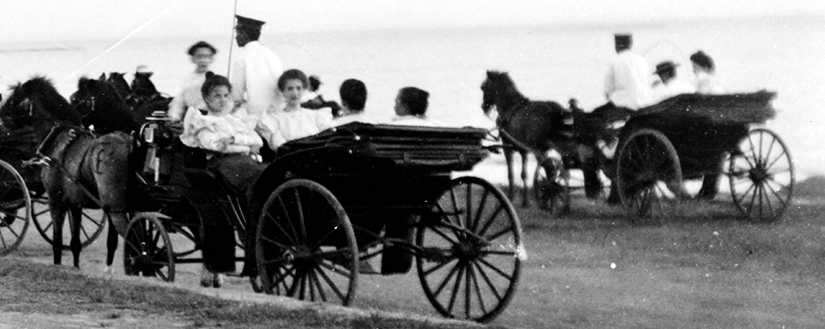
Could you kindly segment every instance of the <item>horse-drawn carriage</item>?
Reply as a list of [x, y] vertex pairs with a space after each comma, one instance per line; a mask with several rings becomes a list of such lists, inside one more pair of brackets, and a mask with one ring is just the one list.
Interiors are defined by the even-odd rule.
[[[485, 322], [494, 319], [507, 305], [515, 293], [525, 253], [519, 219], [511, 204], [501, 191], [486, 181], [475, 177], [450, 177], [453, 171], [468, 170], [488, 155], [482, 143], [486, 130], [467, 128], [433, 128], [375, 125], [354, 123], [325, 131], [317, 135], [289, 142], [278, 149], [276, 160], [267, 166], [250, 194], [242, 195], [231, 192], [218, 176], [205, 169], [202, 156], [179, 144], [173, 134], [159, 132], [165, 124], [161, 121], [150, 129], [144, 129], [143, 138], [160, 158], [142, 189], [150, 200], [132, 220], [126, 234], [124, 262], [127, 274], [156, 276], [173, 281], [175, 263], [216, 261], [215, 254], [234, 263], [234, 236], [225, 234], [233, 227], [245, 252], [244, 275], [250, 275], [255, 289], [259, 285], [264, 292], [312, 301], [324, 301], [350, 305], [354, 303], [360, 275], [407, 273], [416, 260], [416, 269], [426, 296], [439, 313], [445, 316]], [[192, 242], [184, 251], [173, 245], [173, 232]], [[380, 270], [365, 270], [363, 264], [381, 257]], [[165, 166], [163, 157], [174, 159], [183, 166]], [[204, 259], [196, 258], [194, 252], [202, 247], [214, 250], [203, 250]], [[223, 231], [221, 240], [204, 237]], [[176, 183], [176, 171], [186, 177]], [[163, 168], [172, 168], [167, 180]]]
[[[653, 211], [661, 213], [671, 203], [677, 203], [683, 191], [683, 180], [728, 174], [731, 199], [745, 217], [757, 221], [773, 221], [780, 217], [790, 203], [795, 179], [792, 160], [786, 145], [775, 133], [764, 128], [750, 128], [755, 124], [763, 124], [776, 115], [771, 103], [776, 93], [762, 91], [748, 94], [711, 95], [689, 94], [679, 95], [657, 104], [630, 113], [630, 117], [620, 130], [617, 151], [612, 159], [601, 158], [602, 167], [616, 185], [614, 191], [632, 214], [648, 217]], [[569, 188], [547, 189], [559, 195], [542, 197], [562, 203], [569, 201]], [[565, 175], [551, 176], [556, 178], [556, 185], [566, 185]], [[546, 182], [538, 181], [537, 186], [549, 186]]]

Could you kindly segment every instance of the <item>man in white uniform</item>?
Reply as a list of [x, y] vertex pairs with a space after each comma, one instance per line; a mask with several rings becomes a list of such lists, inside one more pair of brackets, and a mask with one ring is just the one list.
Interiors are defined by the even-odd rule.
[[233, 62], [230, 77], [232, 85], [232, 95], [238, 105], [246, 108], [250, 116], [259, 118], [268, 111], [280, 111], [284, 105], [283, 96], [277, 87], [277, 81], [283, 71], [282, 63], [276, 54], [271, 50], [263, 46], [258, 42], [262, 26], [265, 22], [236, 15], [237, 20], [236, 31], [236, 41], [240, 48]]
[[615, 49], [617, 53], [616, 59], [612, 62], [606, 75], [605, 84], [605, 94], [607, 98], [614, 106], [627, 108], [633, 110], [649, 105], [651, 86], [650, 69], [646, 60], [639, 55], [631, 51], [632, 43], [632, 36], [627, 34], [615, 34]]

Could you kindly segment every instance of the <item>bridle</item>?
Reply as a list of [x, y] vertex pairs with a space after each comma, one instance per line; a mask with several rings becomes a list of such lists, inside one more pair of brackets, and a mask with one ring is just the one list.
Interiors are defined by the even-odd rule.
[[96, 96], [92, 96], [88, 98], [90, 99], [85, 99], [77, 100], [76, 106], [81, 106], [79, 105], [85, 106], [89, 108], [89, 111], [81, 116], [81, 120], [85, 118], [96, 111], [96, 100], [95, 102]]

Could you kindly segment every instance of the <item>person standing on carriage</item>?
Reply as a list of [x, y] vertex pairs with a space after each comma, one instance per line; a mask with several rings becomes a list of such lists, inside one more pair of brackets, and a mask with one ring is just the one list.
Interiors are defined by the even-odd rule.
[[195, 71], [187, 75], [183, 80], [181, 90], [178, 95], [173, 98], [169, 105], [167, 116], [175, 122], [181, 121], [186, 111], [189, 107], [193, 107], [197, 109], [205, 109], [206, 105], [201, 89], [205, 80], [205, 75], [209, 68], [217, 51], [212, 45], [204, 41], [199, 41], [190, 47], [187, 52], [191, 60], [195, 65]]
[[[595, 137], [597, 145], [606, 158], [612, 159], [618, 144], [618, 131], [627, 119], [630, 112], [648, 105], [651, 95], [651, 84], [650, 69], [646, 60], [631, 50], [633, 41], [631, 34], [614, 34], [614, 40], [615, 50], [617, 55], [610, 65], [605, 77], [605, 95], [607, 103], [593, 110], [593, 114], [596, 120], [605, 124]], [[590, 169], [584, 170], [586, 195], [590, 198], [597, 197], [603, 185], [599, 177], [596, 163], [587, 163], [582, 165]], [[612, 194], [608, 202], [613, 203], [617, 201]]]
[[262, 27], [265, 22], [237, 15], [236, 42], [240, 48], [232, 63], [232, 69], [230, 75], [230, 81], [233, 87], [232, 95], [238, 107], [245, 107], [250, 115], [259, 119], [268, 111], [274, 111], [278, 112], [283, 109], [284, 101], [282, 93], [277, 89], [277, 81], [283, 71], [282, 63], [276, 53], [260, 44], [258, 40], [260, 36]]

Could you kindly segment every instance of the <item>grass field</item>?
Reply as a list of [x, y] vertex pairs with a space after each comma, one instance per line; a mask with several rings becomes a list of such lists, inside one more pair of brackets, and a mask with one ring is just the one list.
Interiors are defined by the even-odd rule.
[[[674, 216], [653, 222], [633, 223], [621, 208], [607, 206], [603, 201], [592, 202], [577, 195], [572, 200], [572, 213], [561, 218], [551, 218], [536, 209], [518, 209], [528, 255], [514, 300], [492, 326], [519, 328], [822, 328], [825, 315], [825, 177], [813, 177], [797, 184], [793, 205], [778, 223], [758, 224], [740, 219], [728, 196], [721, 195], [713, 202], [685, 201]], [[97, 275], [78, 279], [80, 273], [98, 272], [105, 256], [103, 238], [83, 252], [82, 271], [42, 265], [51, 261], [51, 252], [31, 231], [13, 260], [0, 262], [0, 312], [37, 312], [41, 315], [87, 313], [106, 319], [129, 318], [135, 311], [170, 318], [186, 327], [294, 327], [343, 328], [416, 328], [464, 326], [456, 324], [425, 321], [402, 322], [396, 318], [383, 318], [376, 312], [396, 312], [439, 317], [424, 297], [416, 275], [362, 276], [355, 308], [365, 311], [366, 317], [341, 319], [318, 311], [314, 306], [286, 311], [271, 305], [236, 305], [224, 300], [214, 300], [182, 290], [139, 285], [127, 287]], [[175, 286], [197, 291], [197, 265], [182, 266]], [[223, 290], [250, 297], [253, 293], [244, 278], [231, 278]], [[115, 276], [122, 276], [122, 269], [117, 269]]]

